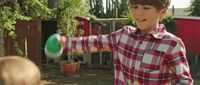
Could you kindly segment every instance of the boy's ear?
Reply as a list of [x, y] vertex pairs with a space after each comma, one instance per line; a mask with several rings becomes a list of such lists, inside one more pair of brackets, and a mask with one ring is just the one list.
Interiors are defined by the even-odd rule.
[[161, 20], [165, 17], [167, 13], [167, 9], [162, 9], [160, 12], [160, 20]]

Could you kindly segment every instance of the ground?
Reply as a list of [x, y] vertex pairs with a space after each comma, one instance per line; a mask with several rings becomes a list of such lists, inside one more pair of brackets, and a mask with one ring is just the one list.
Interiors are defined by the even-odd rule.
[[74, 76], [67, 76], [61, 73], [60, 70], [59, 66], [56, 64], [43, 64], [41, 68], [42, 78], [43, 82], [44, 80], [46, 84], [44, 85], [112, 85], [114, 84], [113, 73], [111, 69], [109, 68], [92, 68], [85, 65], [81, 65], [81, 66], [80, 70], [78, 74]]
[[[114, 78], [112, 70], [107, 68], [93, 68], [83, 65], [81, 65], [80, 71], [77, 75], [73, 76], [67, 76], [63, 74], [61, 74], [59, 67], [57, 64], [43, 64], [41, 68], [42, 78], [42, 79], [45, 83], [45, 85], [113, 85], [114, 83]], [[200, 85], [200, 78], [194, 78], [194, 85]]]

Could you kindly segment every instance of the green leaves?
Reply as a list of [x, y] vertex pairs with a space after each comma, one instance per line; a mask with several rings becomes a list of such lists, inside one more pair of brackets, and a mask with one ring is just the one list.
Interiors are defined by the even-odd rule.
[[[14, 31], [15, 29], [16, 20], [23, 20], [38, 19], [38, 18], [43, 19], [48, 19], [52, 17], [52, 10], [47, 7], [47, 0], [39, 0], [41, 1], [37, 0], [12, 0], [12, 5], [7, 5], [3, 6], [1, 11], [0, 14], [0, 28], [3, 29], [7, 30], [8, 31]], [[12, 32], [11, 34], [13, 34]]]
[[[16, 45], [15, 46], [16, 50], [21, 54], [21, 52], [17, 42], [15, 40], [17, 36], [15, 32], [15, 25], [17, 20], [22, 20], [41, 19], [45, 20], [52, 19], [57, 19], [58, 23], [58, 28], [63, 30], [61, 31], [66, 34], [70, 34], [72, 36], [76, 35], [78, 32], [76, 29], [76, 25], [77, 27], [78, 23], [75, 19], [76, 16], [83, 15], [84, 17], [84, 15], [88, 16], [90, 14], [85, 11], [85, 7], [87, 7], [83, 4], [83, 0], [55, 0], [53, 1], [58, 2], [56, 7], [51, 9], [49, 7], [48, 9], [48, 4], [47, 2], [51, 0], [11, 0], [5, 0], [0, 2], [1, 7], [0, 10], [0, 29], [2, 29], [6, 30], [9, 36], [13, 38]], [[2, 6], [3, 5], [5, 6]]]
[[[4, 29], [13, 40], [14, 44], [14, 48], [15, 48], [18, 55], [23, 55], [23, 51], [19, 48], [18, 42], [17, 44], [16, 39], [17, 36], [15, 32], [15, 25], [17, 20], [25, 20], [38, 19], [48, 19], [52, 17], [52, 10], [47, 7], [47, 0], [11, 0], [10, 2], [6, 0], [7, 1], [3, 0], [5, 1], [1, 2], [0, 17], [0, 29]], [[5, 6], [2, 6], [3, 5]]]
[[191, 5], [188, 9], [189, 10], [186, 10], [190, 12], [189, 16], [200, 16], [200, 7], [199, 9], [200, 5], [200, 0], [192, 0], [192, 4]]
[[78, 21], [74, 19], [76, 18], [74, 17], [81, 15], [85, 15], [87, 14], [84, 7], [85, 6], [82, 0], [60, 0], [58, 3], [57, 7], [54, 10], [54, 14], [56, 15], [54, 15], [58, 22], [58, 28], [61, 29], [64, 34], [70, 34], [71, 36], [75, 36], [78, 32], [76, 28], [77, 24], [78, 26]]
[[171, 33], [175, 34], [175, 20], [176, 22], [175, 18], [174, 18], [171, 16], [168, 16], [164, 17], [164, 18], [161, 23], [163, 23], [168, 31]]
[[28, 16], [34, 19], [38, 19], [36, 18], [42, 19], [46, 19], [46, 20], [51, 18], [52, 17], [51, 13], [52, 15], [52, 10], [48, 8], [47, 1], [48, 0], [39, 0], [41, 1], [37, 0], [18, 0], [18, 4], [20, 5], [20, 11], [21, 11], [23, 16]]
[[1, 29], [4, 28], [7, 30], [12, 31], [10, 30], [14, 30], [14, 24], [17, 22], [15, 21], [16, 19], [17, 18], [13, 17], [13, 12], [9, 10], [11, 10], [11, 8], [7, 7], [2, 7], [4, 8], [3, 11], [0, 12], [0, 27]]

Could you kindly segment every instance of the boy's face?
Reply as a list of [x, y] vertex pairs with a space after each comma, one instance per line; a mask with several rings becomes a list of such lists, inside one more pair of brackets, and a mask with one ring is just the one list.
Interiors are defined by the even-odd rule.
[[154, 6], [150, 5], [146, 5], [136, 4], [137, 5], [132, 5], [132, 13], [133, 19], [134, 19], [136, 23], [138, 28], [139, 28], [144, 35], [146, 33], [157, 27], [160, 20], [165, 16], [166, 12], [166, 10], [162, 9], [164, 10], [157, 10]]

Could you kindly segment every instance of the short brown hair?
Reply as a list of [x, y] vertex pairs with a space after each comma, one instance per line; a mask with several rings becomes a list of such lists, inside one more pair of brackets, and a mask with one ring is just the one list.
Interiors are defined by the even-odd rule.
[[167, 9], [170, 4], [171, 0], [129, 0], [130, 5], [142, 4], [143, 5], [150, 5], [154, 6], [157, 10], [166, 9]]
[[3, 56], [5, 57], [0, 57], [0, 85], [42, 85], [41, 80], [41, 74], [39, 69], [34, 62], [33, 62], [27, 58], [24, 58], [20, 56]]

